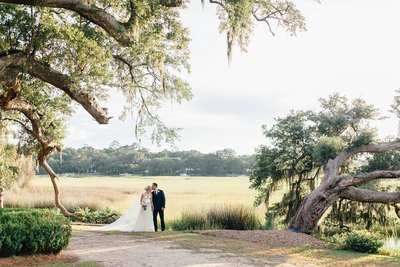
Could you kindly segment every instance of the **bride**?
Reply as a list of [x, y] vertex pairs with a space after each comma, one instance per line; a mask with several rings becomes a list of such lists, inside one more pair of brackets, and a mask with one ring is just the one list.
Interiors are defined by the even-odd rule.
[[149, 185], [144, 188], [145, 192], [141, 193], [140, 199], [136, 200], [132, 206], [128, 209], [126, 213], [121, 216], [118, 220], [111, 224], [99, 228], [93, 229], [99, 231], [111, 231], [138, 232], [154, 232], [153, 215], [153, 204], [151, 190], [153, 189]]

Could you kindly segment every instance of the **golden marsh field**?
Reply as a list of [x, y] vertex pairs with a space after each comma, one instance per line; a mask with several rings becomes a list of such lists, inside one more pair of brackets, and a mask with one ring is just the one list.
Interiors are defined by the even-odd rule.
[[[252, 207], [257, 192], [249, 188], [250, 183], [247, 177], [178, 177], [174, 176], [152, 177], [132, 176], [122, 177], [100, 176], [87, 176], [79, 178], [61, 177], [58, 183], [61, 191], [61, 201], [68, 209], [74, 209], [78, 207], [103, 208], [107, 207], [124, 212], [140, 194], [145, 186], [155, 182], [165, 191], [167, 199], [166, 210], [166, 220], [178, 219], [183, 212], [197, 212], [217, 206], [227, 205]], [[5, 205], [15, 207], [41, 207], [52, 206], [54, 201], [54, 195], [49, 176], [36, 176], [28, 188], [20, 190], [16, 189], [8, 192], [5, 198]], [[254, 209], [260, 220], [263, 220], [265, 209], [261, 206]]]

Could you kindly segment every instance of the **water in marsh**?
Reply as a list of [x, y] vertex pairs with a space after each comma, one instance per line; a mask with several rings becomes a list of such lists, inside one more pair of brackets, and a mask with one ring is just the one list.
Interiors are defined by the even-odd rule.
[[387, 238], [384, 244], [385, 247], [392, 249], [400, 249], [400, 238], [398, 237], [391, 237]]

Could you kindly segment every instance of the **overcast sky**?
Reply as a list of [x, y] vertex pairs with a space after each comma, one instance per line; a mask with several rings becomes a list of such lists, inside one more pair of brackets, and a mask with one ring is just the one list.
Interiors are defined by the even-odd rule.
[[[265, 142], [261, 129], [262, 124], [272, 125], [274, 118], [285, 115], [292, 109], [318, 109], [318, 98], [328, 96], [336, 92], [346, 95], [350, 99], [360, 97], [379, 108], [384, 115], [390, 115], [387, 111], [393, 99], [394, 91], [400, 87], [400, 1], [344, 0], [321, 0], [321, 4], [308, 0], [295, 1], [305, 16], [308, 30], [293, 37], [277, 29], [275, 37], [271, 35], [263, 25], [257, 26], [247, 53], [241, 53], [235, 47], [232, 64], [228, 67], [226, 53], [226, 36], [218, 33], [218, 22], [213, 5], [207, 3], [203, 12], [200, 0], [193, 0], [188, 9], [183, 12], [183, 23], [190, 28], [192, 42], [190, 46], [192, 73], [186, 77], [192, 88], [194, 96], [191, 101], [182, 105], [166, 105], [161, 114], [165, 121], [171, 126], [184, 128], [180, 131], [181, 139], [176, 145], [178, 149], [187, 150], [195, 149], [206, 153], [225, 148], [233, 148], [240, 154], [252, 154], [257, 147]], [[115, 95], [105, 104], [114, 118], [109, 125], [98, 125], [86, 112], [79, 108], [69, 124], [69, 135], [65, 142], [66, 147], [80, 147], [85, 144], [98, 148], [107, 147], [115, 139], [123, 145], [138, 142], [134, 135], [134, 120], [122, 122], [117, 119], [120, 112], [123, 100], [122, 96]], [[394, 117], [375, 124], [379, 129], [380, 136], [395, 135], [397, 131], [397, 121]], [[170, 147], [166, 145], [160, 147], [152, 146], [150, 140], [143, 138], [142, 145], [154, 151]]]

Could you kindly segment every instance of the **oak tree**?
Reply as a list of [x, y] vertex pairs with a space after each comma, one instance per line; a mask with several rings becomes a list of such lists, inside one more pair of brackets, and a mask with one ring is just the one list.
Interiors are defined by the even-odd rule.
[[379, 118], [377, 109], [358, 98], [349, 102], [346, 97], [336, 94], [326, 99], [320, 99], [321, 108], [320, 112], [310, 111], [293, 111], [285, 117], [276, 119], [276, 123], [270, 128], [265, 127], [263, 131], [271, 144], [260, 147], [256, 159], [256, 164], [252, 171], [251, 177], [252, 187], [259, 190], [258, 203], [265, 202], [268, 206], [270, 195], [286, 182], [288, 189], [281, 201], [273, 207], [277, 215], [285, 216], [285, 221], [291, 229], [305, 233], [315, 233], [319, 221], [326, 211], [337, 201], [344, 199], [367, 203], [382, 203], [394, 206], [395, 210], [399, 216], [400, 193], [377, 191], [362, 187], [372, 181], [383, 179], [395, 179], [400, 177], [400, 171], [395, 168], [398, 164], [377, 164], [379, 157], [374, 160], [367, 160], [371, 155], [400, 150], [400, 144], [398, 140], [383, 142], [376, 138], [376, 129], [370, 127], [368, 122]]
[[[111, 118], [108, 114], [107, 109], [99, 104], [99, 100], [104, 100], [117, 89], [124, 94], [127, 100], [123, 117], [130, 114], [136, 114], [137, 120], [135, 131], [139, 136], [151, 126], [153, 140], [158, 141], [165, 139], [169, 141], [177, 136], [175, 129], [168, 128], [157, 115], [157, 110], [166, 101], [179, 103], [192, 98], [188, 83], [180, 77], [182, 71], [189, 71], [188, 29], [181, 23], [180, 12], [189, 2], [184, 0], [0, 0], [0, 109], [1, 119], [17, 126], [15, 134], [21, 148], [36, 153], [38, 162], [50, 176], [54, 188], [56, 205], [66, 216], [76, 216], [67, 211], [60, 202], [56, 180], [57, 176], [47, 161], [48, 156], [55, 150], [61, 150], [62, 141], [65, 136], [65, 121], [73, 112], [76, 104], [80, 105], [100, 124], [107, 124]], [[279, 25], [292, 34], [305, 29], [304, 18], [292, 1], [282, 0], [209, 0], [215, 6], [220, 20], [220, 30], [227, 35], [227, 49], [229, 59], [235, 44], [245, 51], [249, 41], [255, 22], [264, 23], [271, 32]]]

